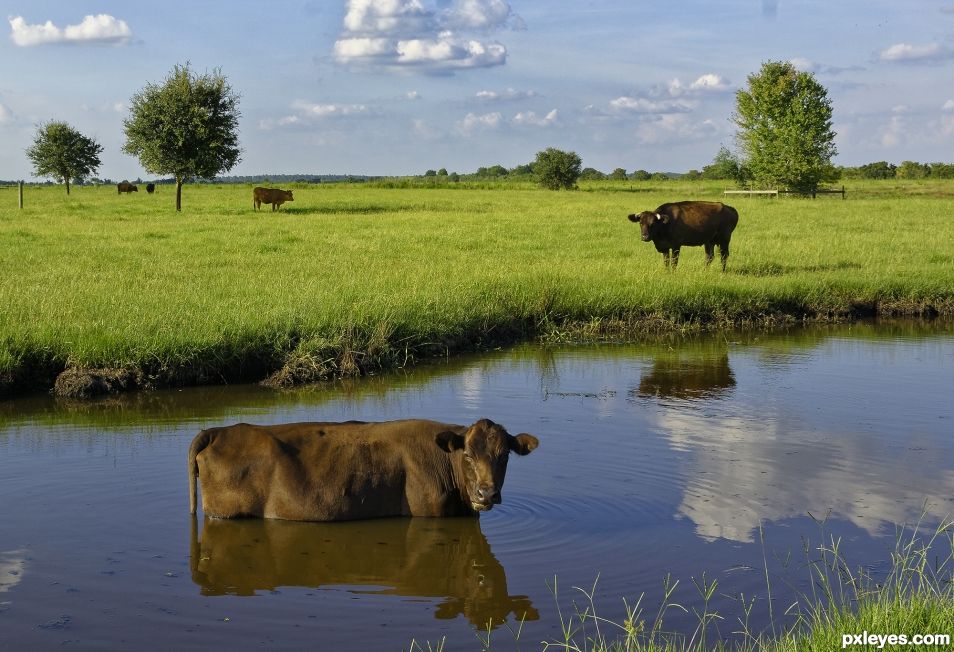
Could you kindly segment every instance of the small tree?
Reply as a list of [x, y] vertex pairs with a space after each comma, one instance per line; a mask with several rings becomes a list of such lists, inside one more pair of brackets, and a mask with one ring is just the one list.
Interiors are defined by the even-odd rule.
[[597, 169], [590, 167], [582, 169], [579, 179], [585, 181], [602, 180], [606, 178], [606, 175]]
[[572, 189], [581, 174], [582, 159], [574, 152], [568, 152], [557, 149], [551, 147], [537, 153], [533, 166], [534, 172], [541, 186], [550, 190]]
[[149, 84], [131, 99], [130, 117], [124, 121], [126, 140], [122, 150], [139, 158], [141, 164], [150, 174], [174, 176], [176, 184], [176, 210], [181, 212], [181, 190], [183, 182], [195, 178], [211, 179], [221, 172], [230, 170], [240, 159], [241, 150], [238, 146], [238, 97], [218, 70], [200, 76], [193, 73], [188, 64], [176, 66], [162, 85]]
[[633, 172], [632, 179], [639, 181], [643, 181], [650, 180], [652, 176], [647, 170], [639, 169]]
[[733, 154], [724, 146], [722, 146], [711, 164], [704, 166], [701, 174], [703, 178], [713, 180], [740, 180], [741, 177], [740, 172], [741, 167], [737, 157]]
[[928, 177], [931, 170], [929, 165], [911, 161], [904, 161], [897, 167], [896, 174], [897, 178], [910, 179], [922, 179]]
[[38, 127], [34, 139], [33, 145], [26, 150], [26, 154], [33, 164], [35, 175], [49, 177], [63, 181], [66, 186], [66, 193], [70, 194], [70, 180], [80, 181], [96, 172], [101, 164], [99, 156], [103, 148], [94, 140], [80, 133], [65, 122], [51, 121]]
[[434, 169], [430, 169], [425, 172], [424, 176], [427, 177], [433, 177], [437, 176], [437, 173]]
[[769, 186], [782, 186], [805, 193], [814, 192], [822, 181], [829, 181], [835, 169], [830, 162], [837, 152], [834, 142], [835, 133], [832, 129], [832, 107], [825, 88], [809, 72], [800, 72], [789, 62], [770, 61], [763, 64], [759, 73], [748, 76], [748, 89], [736, 92], [737, 108], [733, 119], [739, 130], [736, 137], [742, 153], [742, 165], [758, 183]]
[[437, 176], [441, 176], [444, 177], [448, 176], [448, 172], [445, 168], [441, 168], [436, 172]]
[[609, 178], [616, 181], [627, 180], [627, 172], [623, 167], [614, 169]]
[[859, 171], [862, 178], [871, 179], [887, 179], [896, 177], [897, 166], [884, 161], [874, 162], [860, 166]]

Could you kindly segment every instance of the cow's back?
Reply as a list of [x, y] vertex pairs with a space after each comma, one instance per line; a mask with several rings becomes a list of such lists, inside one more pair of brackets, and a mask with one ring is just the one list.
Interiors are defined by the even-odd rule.
[[669, 214], [675, 223], [670, 225], [672, 237], [683, 245], [701, 245], [714, 240], [728, 239], [738, 222], [738, 213], [734, 208], [720, 202], [684, 201], [665, 204], [658, 208], [656, 212]]
[[446, 505], [449, 495], [453, 493], [453, 473], [447, 456], [442, 454], [435, 442], [436, 435], [450, 426], [434, 422], [406, 421], [368, 424], [361, 422], [336, 423], [316, 422], [262, 427], [244, 424], [206, 431], [209, 442], [196, 456], [202, 488], [203, 511], [208, 515], [227, 518], [239, 516], [325, 521], [408, 515], [447, 515], [461, 510], [457, 505]]

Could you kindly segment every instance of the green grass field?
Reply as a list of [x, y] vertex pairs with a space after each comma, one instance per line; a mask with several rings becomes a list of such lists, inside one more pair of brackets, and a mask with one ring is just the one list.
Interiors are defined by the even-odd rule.
[[771, 322], [780, 318], [834, 318], [873, 312], [954, 315], [954, 182], [856, 182], [848, 184], [848, 198], [735, 198], [728, 201], [741, 213], [726, 273], [704, 268], [702, 247], [684, 248], [677, 272], [666, 271], [653, 245], [643, 242], [625, 215], [681, 199], [721, 199], [722, 185], [693, 182], [595, 182], [573, 192], [548, 192], [528, 184], [399, 188], [357, 184], [293, 186], [296, 199], [279, 212], [253, 211], [250, 186], [186, 186], [181, 215], [174, 212], [174, 189], [118, 196], [114, 187], [75, 187], [69, 198], [62, 187], [27, 187], [24, 210], [17, 210], [16, 188], [0, 188], [0, 393], [47, 387], [64, 368], [106, 368], [136, 370], [135, 386], [273, 379], [279, 385], [403, 364], [422, 357], [539, 337], [633, 335], [650, 328]]

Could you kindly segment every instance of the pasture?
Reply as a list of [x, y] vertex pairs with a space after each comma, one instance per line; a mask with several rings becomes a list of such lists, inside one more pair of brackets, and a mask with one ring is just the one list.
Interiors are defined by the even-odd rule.
[[117, 195], [115, 186], [75, 187], [68, 197], [62, 187], [27, 187], [24, 210], [17, 209], [15, 188], [0, 188], [0, 394], [23, 388], [48, 388], [64, 368], [105, 368], [135, 371], [134, 385], [176, 385], [270, 378], [280, 385], [410, 363], [419, 358], [493, 346], [538, 337], [584, 339], [639, 336], [649, 330], [771, 323], [792, 319], [836, 319], [868, 314], [947, 315], [954, 313], [954, 183], [851, 182], [847, 198], [730, 198], [740, 214], [726, 273], [704, 268], [702, 247], [684, 248], [677, 272], [666, 271], [657, 252], [625, 215], [679, 199], [721, 199], [722, 184], [691, 182], [593, 182], [574, 192], [550, 192], [526, 185], [384, 187], [391, 184], [292, 184], [296, 199], [277, 212], [253, 210], [251, 185], [194, 185], [183, 189], [183, 213], [174, 212], [174, 189], [162, 185], [155, 194]]

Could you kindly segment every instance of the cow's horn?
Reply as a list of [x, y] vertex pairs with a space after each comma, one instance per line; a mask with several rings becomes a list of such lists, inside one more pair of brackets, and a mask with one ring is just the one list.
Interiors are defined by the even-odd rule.
[[656, 215], [657, 219], [662, 219], [662, 216], [658, 213], [654, 214]]

